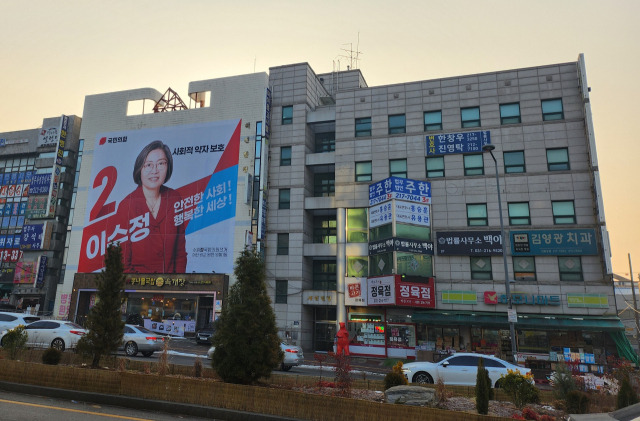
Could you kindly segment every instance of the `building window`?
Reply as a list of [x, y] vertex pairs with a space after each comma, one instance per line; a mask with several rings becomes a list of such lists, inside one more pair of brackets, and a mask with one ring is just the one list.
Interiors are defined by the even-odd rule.
[[288, 255], [289, 253], [289, 234], [287, 233], [279, 233], [277, 236], [277, 255]]
[[322, 215], [324, 216], [315, 216], [313, 220], [313, 243], [331, 244], [335, 244], [337, 237], [337, 225], [336, 216]]
[[353, 209], [347, 209], [346, 217], [347, 215], [347, 242], [352, 243], [364, 243], [368, 242], [368, 208], [351, 208]]
[[355, 182], [364, 182], [372, 180], [372, 165], [371, 161], [364, 161], [362, 162], [356, 162], [355, 167]]
[[288, 189], [280, 189], [279, 192], [279, 209], [290, 209], [290, 189], [286, 188]]
[[424, 131], [442, 130], [442, 113], [439, 109], [438, 111], [434, 111], [424, 112]]
[[547, 121], [560, 120], [564, 119], [562, 99], [558, 98], [558, 99], [541, 100], [543, 121]]
[[462, 128], [467, 128], [480, 127], [481, 123], [480, 118], [480, 111], [479, 107], [470, 107], [466, 108], [461, 108], [461, 122]]
[[315, 133], [315, 153], [324, 153], [331, 152], [335, 151], [335, 132], [326, 132], [322, 133]]
[[444, 168], [444, 156], [440, 156], [436, 157], [426, 157], [426, 178], [435, 178], [444, 177], [445, 173]]
[[516, 202], [512, 203], [508, 203], [509, 225], [531, 225], [530, 215], [529, 204], [528, 202]]
[[313, 260], [313, 290], [330, 291], [336, 291], [337, 267], [335, 260]]
[[516, 124], [521, 123], [521, 120], [519, 103], [510, 103], [508, 104], [500, 104], [500, 116], [502, 125], [511, 124]]
[[485, 202], [480, 204], [467, 204], [467, 220], [468, 226], [488, 226], [487, 207]]
[[335, 196], [335, 173], [316, 173], [314, 176], [314, 197], [328, 197]]
[[406, 159], [397, 159], [389, 161], [389, 170], [390, 176], [393, 176], [401, 178], [407, 178], [407, 164]]
[[399, 114], [397, 115], [392, 115], [388, 116], [388, 134], [401, 134], [406, 133], [406, 121], [405, 114]]
[[511, 151], [509, 152], [504, 152], [503, 155], [504, 165], [504, 169], [505, 173], [525, 173], [525, 166], [524, 151]]
[[355, 137], [366, 137], [371, 136], [371, 117], [367, 117], [363, 118], [355, 118]]
[[278, 304], [286, 304], [287, 302], [288, 290], [288, 281], [286, 280], [276, 280], [275, 297], [275, 303]]
[[556, 148], [552, 149], [546, 149], [548, 170], [551, 171], [561, 171], [570, 169], [568, 153], [568, 148]]
[[476, 154], [472, 155], [464, 155], [464, 168], [465, 176], [482, 175], [484, 174], [484, 163], [482, 154]]
[[291, 156], [292, 150], [291, 146], [287, 146], [285, 147], [281, 147], [280, 150], [280, 166], [290, 166], [291, 164]]
[[476, 280], [492, 280], [492, 274], [491, 261], [490, 257], [470, 257], [470, 261], [471, 279]]
[[535, 281], [536, 277], [535, 258], [532, 256], [513, 256], [513, 266], [514, 276], [515, 280], [520, 281]]
[[554, 224], [576, 224], [576, 219], [575, 210], [573, 201], [552, 201], [552, 209], [554, 220]]
[[293, 118], [293, 106], [291, 105], [289, 106], [283, 106], [282, 109], [282, 125], [287, 125], [292, 124]]
[[560, 279], [562, 281], [583, 281], [583, 276], [582, 272], [581, 259], [579, 256], [558, 256], [558, 263]]

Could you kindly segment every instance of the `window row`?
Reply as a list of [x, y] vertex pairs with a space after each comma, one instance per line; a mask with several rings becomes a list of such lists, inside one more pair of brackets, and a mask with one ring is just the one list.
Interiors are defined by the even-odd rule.
[[[581, 256], [557, 256], [560, 281], [584, 281], [581, 260]], [[535, 256], [512, 256], [513, 270], [513, 274], [515, 281], [537, 281], [536, 273]], [[493, 280], [491, 257], [485, 256], [480, 257], [470, 257], [470, 271], [472, 280]]]
[[[570, 201], [551, 201], [554, 225], [576, 224], [576, 218], [574, 202]], [[529, 202], [509, 202], [507, 207], [509, 219], [509, 225], [531, 225], [531, 220]], [[467, 216], [467, 226], [488, 226], [487, 203], [466, 204]]]

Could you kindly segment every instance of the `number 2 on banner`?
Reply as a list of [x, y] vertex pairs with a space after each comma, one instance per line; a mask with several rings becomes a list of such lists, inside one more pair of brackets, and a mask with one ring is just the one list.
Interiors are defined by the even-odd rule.
[[90, 220], [92, 221], [115, 211], [115, 202], [112, 201], [106, 204], [106, 202], [115, 185], [117, 178], [117, 172], [116, 168], [112, 166], [108, 166], [99, 171], [95, 178], [92, 186], [94, 189], [104, 185], [104, 188], [90, 212]]

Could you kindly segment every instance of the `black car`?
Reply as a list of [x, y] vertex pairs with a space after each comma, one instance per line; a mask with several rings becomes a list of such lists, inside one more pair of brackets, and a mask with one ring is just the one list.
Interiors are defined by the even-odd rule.
[[198, 344], [211, 344], [210, 339], [213, 335], [214, 334], [216, 329], [214, 324], [210, 324], [200, 329], [196, 332], [195, 339]]

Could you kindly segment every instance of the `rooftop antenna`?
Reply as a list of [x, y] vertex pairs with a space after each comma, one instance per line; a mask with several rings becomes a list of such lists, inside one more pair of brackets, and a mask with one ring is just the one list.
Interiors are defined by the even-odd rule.
[[355, 51], [354, 51], [352, 43], [342, 44], [350, 46], [348, 49], [344, 48], [340, 49], [347, 54], [338, 56], [343, 57], [349, 60], [349, 65], [347, 66], [347, 70], [358, 69], [359, 55], [364, 53], [359, 51], [359, 33], [358, 31], [357, 43]]

